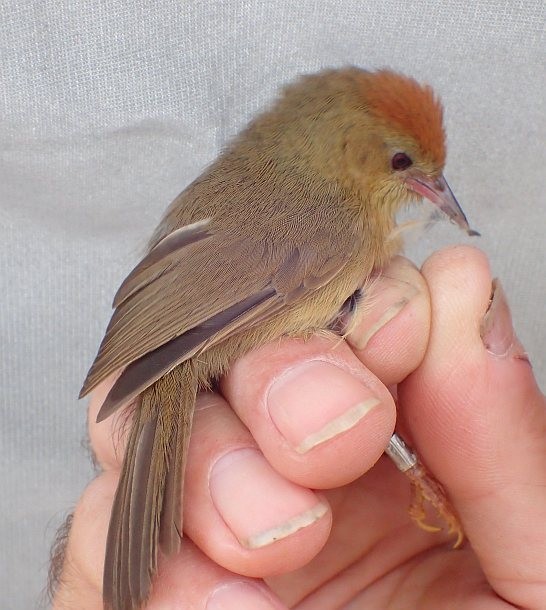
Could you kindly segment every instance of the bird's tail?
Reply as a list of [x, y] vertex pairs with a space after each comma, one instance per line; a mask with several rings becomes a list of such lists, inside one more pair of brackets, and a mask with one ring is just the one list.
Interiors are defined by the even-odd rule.
[[129, 436], [120, 479], [113, 504], [107, 540], [103, 582], [104, 607], [108, 610], [135, 610], [141, 607], [149, 596], [152, 577], [156, 573], [158, 548], [168, 555], [179, 551], [182, 532], [181, 503], [184, 471], [197, 389], [197, 378], [194, 361], [190, 359], [184, 362], [158, 380], [141, 394], [134, 412], [134, 419]]

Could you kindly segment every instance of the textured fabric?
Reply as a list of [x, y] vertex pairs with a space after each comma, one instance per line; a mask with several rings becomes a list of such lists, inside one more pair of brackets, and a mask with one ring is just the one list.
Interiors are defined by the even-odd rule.
[[543, 1], [381, 0], [215, 1], [168, 1], [0, 0], [0, 306], [1, 460], [2, 464], [0, 586], [3, 607], [13, 610], [35, 608], [45, 581], [48, 548], [57, 526], [92, 474], [84, 444], [85, 405], [75, 399], [110, 314], [110, 303], [116, 287], [142, 251], [143, 244], [169, 201], [214, 157], [219, 148], [287, 79], [321, 67], [354, 63], [364, 67], [390, 66], [432, 83], [444, 99], [449, 140], [448, 179], [472, 223], [484, 236], [472, 241], [446, 222], [437, 225], [408, 250], [418, 263], [438, 246], [458, 242], [476, 243], [490, 255], [494, 273], [502, 278], [512, 305], [516, 325], [543, 385], [546, 380], [544, 305], [546, 298], [544, 275], [545, 249], [544, 164], [545, 160], [544, 39], [545, 5]]

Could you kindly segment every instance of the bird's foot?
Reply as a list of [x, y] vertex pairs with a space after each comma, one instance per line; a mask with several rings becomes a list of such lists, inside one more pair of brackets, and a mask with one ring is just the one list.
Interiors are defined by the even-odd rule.
[[464, 540], [465, 536], [461, 523], [443, 488], [427, 471], [421, 463], [417, 462], [414, 466], [405, 472], [411, 483], [412, 494], [410, 507], [408, 512], [413, 521], [422, 529], [429, 532], [438, 532], [444, 528], [430, 524], [427, 520], [428, 516], [425, 507], [426, 503], [432, 505], [438, 517], [444, 524], [449, 534], [456, 538], [452, 548], [458, 548]]

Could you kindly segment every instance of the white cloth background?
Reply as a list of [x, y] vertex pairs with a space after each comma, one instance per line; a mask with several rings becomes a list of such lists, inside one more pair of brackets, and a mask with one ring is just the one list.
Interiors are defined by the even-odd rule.
[[[167, 204], [214, 156], [226, 139], [271, 98], [279, 85], [300, 73], [351, 62], [369, 68], [389, 66], [431, 83], [444, 99], [449, 140], [448, 180], [482, 239], [473, 240], [490, 255], [494, 273], [502, 278], [512, 305], [515, 323], [543, 385], [546, 380], [545, 339], [545, 160], [544, 41], [545, 5], [543, 1], [385, 0], [212, 1], [136, 0], [0, 0], [0, 323], [1, 443], [0, 606], [14, 610], [35, 608], [45, 580], [48, 548], [56, 527], [92, 475], [82, 440], [85, 430], [85, 405], [75, 398], [110, 315], [110, 303], [116, 287], [138, 257], [147, 238]], [[418, 262], [438, 246], [469, 240], [453, 226], [442, 222], [408, 250]]]

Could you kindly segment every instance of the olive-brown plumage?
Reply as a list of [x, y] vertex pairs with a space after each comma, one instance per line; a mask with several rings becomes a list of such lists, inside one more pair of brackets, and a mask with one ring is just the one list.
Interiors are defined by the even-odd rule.
[[178, 550], [182, 533], [181, 510], [182, 483], [196, 392], [207, 387], [228, 369], [230, 362], [252, 348], [284, 335], [305, 336], [332, 324], [345, 301], [400, 250], [400, 242], [395, 229], [395, 213], [411, 198], [427, 197], [470, 233], [466, 220], [443, 177], [445, 148], [441, 106], [430, 89], [391, 71], [368, 72], [352, 67], [306, 76], [286, 88], [279, 100], [245, 129], [218, 159], [173, 202], [151, 240], [149, 253], [123, 282], [114, 299], [115, 311], [81, 393], [82, 397], [115, 370], [124, 369], [98, 413], [99, 422], [124, 405], [134, 403], [134, 417], [109, 529], [104, 575], [104, 607], [114, 610], [131, 610], [141, 607], [149, 595], [152, 577], [156, 570], [158, 548], [168, 555]]

